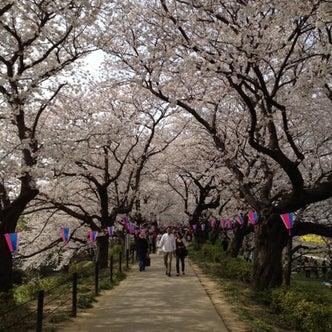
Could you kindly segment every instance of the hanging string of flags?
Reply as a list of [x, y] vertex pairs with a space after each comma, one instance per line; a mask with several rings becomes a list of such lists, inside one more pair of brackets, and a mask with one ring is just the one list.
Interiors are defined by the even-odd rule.
[[[19, 244], [20, 232], [16, 232], [12, 233], [8, 233], [4, 234], [8, 247], [14, 259], [17, 252]], [[149, 229], [139, 229], [132, 223], [131, 223], [127, 217], [123, 217], [121, 221], [123, 225], [126, 229], [128, 233], [137, 235], [141, 231], [147, 232]], [[295, 215], [294, 217], [294, 213], [287, 213], [279, 215], [288, 231], [290, 237], [292, 228], [293, 230]], [[66, 244], [70, 241], [70, 229], [64, 227], [60, 229], [60, 234], [63, 241]], [[256, 227], [258, 223], [258, 215], [256, 211], [252, 211], [247, 214], [249, 221], [254, 225], [254, 231], [256, 231]], [[234, 222], [229, 219], [222, 219], [220, 222], [220, 226], [225, 230], [229, 230], [233, 228]], [[98, 231], [89, 231], [89, 238], [91, 246], [95, 245], [98, 234]], [[239, 215], [234, 217], [235, 222], [238, 223], [242, 227], [244, 223], [244, 219], [242, 215]], [[112, 226], [107, 227], [107, 232], [110, 238], [114, 235], [115, 228], [116, 227]], [[215, 229], [218, 225], [215, 220], [211, 220], [210, 225], [211, 229]], [[202, 231], [206, 231], [206, 224], [202, 223], [200, 227]], [[198, 226], [196, 223], [191, 225], [193, 231], [196, 231]]]
[[221, 221], [221, 224], [222, 228], [227, 229], [232, 229], [233, 224], [232, 220], [228, 219], [225, 219]]

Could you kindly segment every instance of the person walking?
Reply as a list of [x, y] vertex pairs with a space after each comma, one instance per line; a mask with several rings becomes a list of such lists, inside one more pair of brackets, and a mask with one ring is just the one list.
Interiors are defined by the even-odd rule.
[[183, 276], [185, 273], [185, 259], [187, 251], [186, 247], [187, 245], [185, 240], [180, 232], [176, 232], [175, 238], [177, 239], [175, 240], [176, 246], [176, 268], [177, 274], [175, 275], [179, 276], [180, 272], [180, 261], [181, 263], [181, 269]]
[[174, 234], [170, 231], [172, 231], [170, 227], [167, 227], [166, 232], [162, 236], [159, 242], [159, 247], [162, 249], [163, 253], [164, 264], [166, 268], [166, 275], [171, 276], [171, 271], [172, 257], [175, 252], [176, 248], [175, 239]]
[[143, 271], [145, 270], [146, 262], [147, 257], [149, 253], [149, 244], [144, 232], [140, 232], [137, 237], [136, 240], [136, 246], [138, 262], [139, 267], [139, 271]]

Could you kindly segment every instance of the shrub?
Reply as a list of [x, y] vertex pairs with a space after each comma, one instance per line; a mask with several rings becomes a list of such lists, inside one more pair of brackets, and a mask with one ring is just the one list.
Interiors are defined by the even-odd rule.
[[93, 302], [97, 302], [96, 301], [92, 295], [91, 296], [87, 295], [84, 295], [79, 297], [77, 303], [77, 307], [83, 309], [92, 308], [93, 306]]
[[212, 263], [212, 267], [213, 273], [219, 276], [232, 279], [236, 279], [248, 283], [252, 280], [252, 264], [248, 263], [241, 257], [234, 258], [226, 256], [226, 254], [220, 246], [213, 245], [209, 242], [205, 242], [207, 243], [203, 244], [198, 254], [206, 262]]
[[319, 295], [319, 297], [314, 293], [309, 291], [305, 292], [294, 289], [290, 289], [286, 287], [282, 287], [272, 291], [272, 308], [280, 315], [280, 319], [290, 327], [305, 332], [317, 331], [318, 326], [320, 331], [332, 331], [332, 309], [329, 305], [327, 300]]
[[14, 269], [13, 272], [12, 276], [13, 284], [19, 285], [22, 284], [27, 277], [25, 272], [24, 271], [19, 269]]
[[113, 245], [110, 249], [109, 254], [117, 257], [122, 250], [121, 244], [117, 244]]
[[18, 304], [25, 302], [37, 297], [38, 291], [42, 289], [41, 285], [39, 281], [34, 281], [18, 287], [14, 290], [13, 296], [15, 300]]
[[25, 302], [37, 297], [37, 295], [40, 290], [44, 290], [46, 292], [56, 287], [61, 286], [66, 286], [66, 280], [64, 276], [56, 276], [54, 277], [42, 278], [38, 280], [30, 282], [15, 288], [13, 293], [13, 297], [18, 304]]
[[94, 262], [90, 261], [81, 261], [83, 262], [78, 262], [73, 264], [70, 266], [68, 271], [69, 275], [71, 275], [75, 273], [78, 273], [79, 276], [82, 277], [91, 275], [95, 265]]

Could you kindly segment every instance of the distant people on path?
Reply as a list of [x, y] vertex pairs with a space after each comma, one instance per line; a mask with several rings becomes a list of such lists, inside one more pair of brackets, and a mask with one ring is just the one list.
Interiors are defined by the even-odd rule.
[[162, 249], [163, 253], [164, 264], [166, 269], [166, 275], [171, 276], [172, 258], [175, 252], [176, 248], [175, 242], [175, 238], [170, 227], [167, 227], [166, 232], [162, 236], [159, 242], [159, 247]]
[[192, 234], [190, 230], [187, 230], [185, 234], [185, 238], [188, 243], [192, 241]]
[[248, 262], [252, 262], [253, 260], [253, 252], [248, 250], [249, 251], [244, 252], [244, 259]]
[[323, 279], [327, 279], [327, 274], [328, 270], [327, 265], [325, 259], [322, 263], [322, 277]]
[[156, 253], [157, 239], [157, 232], [154, 231], [152, 235], [153, 239], [152, 246], [152, 252], [155, 253]]
[[154, 253], [154, 246], [155, 248], [153, 234], [151, 231], [148, 235], [149, 248], [150, 252]]
[[311, 264], [308, 258], [306, 257], [305, 256], [304, 262], [304, 266], [305, 276], [306, 278], [310, 278], [311, 272]]
[[312, 260], [311, 266], [313, 274], [317, 279], [319, 276], [318, 265], [317, 260]]
[[185, 258], [187, 254], [187, 248], [186, 250], [187, 244], [185, 240], [180, 232], [176, 232], [175, 236], [176, 252], [176, 270], [177, 274], [175, 275], [179, 276], [180, 272], [180, 261], [181, 263], [181, 269], [183, 276], [185, 273]]
[[149, 253], [149, 245], [148, 241], [144, 232], [140, 232], [137, 237], [136, 240], [136, 245], [137, 255], [138, 261], [139, 271], [144, 271], [146, 266], [146, 260]]

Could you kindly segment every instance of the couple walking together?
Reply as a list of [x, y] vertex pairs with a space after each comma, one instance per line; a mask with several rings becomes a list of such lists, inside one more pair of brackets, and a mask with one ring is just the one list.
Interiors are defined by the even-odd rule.
[[185, 274], [185, 257], [187, 254], [186, 243], [182, 236], [178, 231], [175, 235], [171, 232], [171, 227], [167, 227], [165, 235], [164, 233], [158, 244], [158, 245], [162, 250], [164, 254], [164, 262], [166, 269], [166, 275], [171, 276], [172, 255], [176, 255], [176, 265], [177, 277], [180, 273], [180, 261], [181, 265], [182, 274]]

